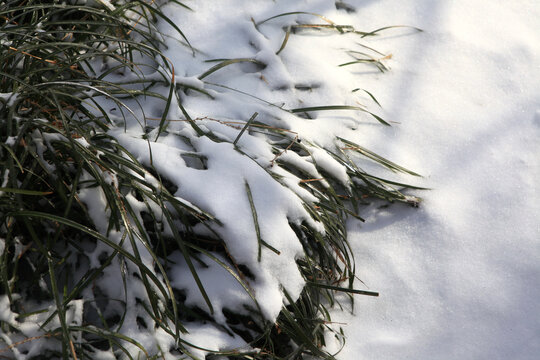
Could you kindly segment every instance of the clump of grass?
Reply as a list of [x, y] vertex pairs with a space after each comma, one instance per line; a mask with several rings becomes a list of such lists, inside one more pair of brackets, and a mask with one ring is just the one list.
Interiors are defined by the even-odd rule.
[[[324, 349], [329, 319], [328, 307], [335, 305], [335, 292], [376, 296], [378, 294], [354, 289], [355, 265], [346, 237], [345, 218], [357, 215], [353, 209], [370, 197], [416, 204], [420, 201], [399, 191], [406, 185], [375, 177], [357, 167], [353, 153], [378, 162], [392, 171], [413, 173], [345, 139], [337, 139], [334, 149], [322, 149], [346, 169], [350, 187], [312, 160], [323, 179], [311, 179], [302, 168], [280, 156], [288, 150], [308, 158], [317, 146], [307, 140], [298, 143], [297, 133], [256, 121], [256, 115], [243, 124], [234, 142], [202, 129], [183, 107], [184, 119], [197, 135], [218, 142], [229, 141], [239, 152], [238, 141], [247, 128], [267, 138], [276, 156], [266, 171], [280, 182], [272, 168], [279, 167], [305, 180], [300, 185], [317, 198], [317, 202], [303, 204], [310, 217], [324, 226], [324, 233], [307, 223], [289, 223], [304, 248], [305, 256], [296, 262], [307, 284], [298, 300], [291, 297], [284, 284], [283, 293], [287, 304], [274, 322], [264, 317], [249, 285], [250, 270], [237, 263], [228, 252], [226, 242], [216, 233], [204, 237], [193, 229], [202, 224], [211, 234], [218, 218], [194, 205], [177, 198], [172, 184], [149, 162], [139, 161], [110, 131], [137, 120], [147, 133], [158, 136], [166, 132], [169, 110], [176, 101], [182, 107], [173, 67], [160, 49], [165, 45], [155, 24], [158, 18], [174, 26], [189, 52], [192, 45], [153, 1], [82, 2], [30, 1], [10, 1], [0, 9], [0, 302], [10, 315], [0, 319], [0, 356], [23, 358], [94, 358], [105, 353], [120, 358], [161, 358], [166, 353], [193, 358], [192, 350], [203, 348], [184, 339], [191, 322], [215, 322], [212, 304], [195, 266], [213, 260], [233, 276], [250, 296], [253, 303], [244, 305], [245, 311], [224, 310], [228, 328], [222, 331], [235, 333], [251, 345], [248, 350], [207, 351], [208, 357], [253, 358], [300, 358], [305, 355], [332, 358]], [[184, 295], [169, 281], [170, 254], [180, 252], [205, 302], [199, 307], [186, 304]], [[146, 123], [144, 101], [161, 101], [163, 110], [153, 127]], [[318, 107], [283, 109], [291, 114], [352, 109], [339, 105], [322, 105]], [[253, 59], [224, 59], [199, 76], [200, 80], [228, 65]], [[144, 335], [159, 332], [170, 337], [174, 346], [168, 348]], [[259, 222], [249, 183], [244, 183], [257, 230]], [[141, 334], [127, 334], [127, 324], [137, 324]], [[279, 252], [258, 236], [259, 247]], [[352, 29], [330, 23], [330, 28], [342, 33]], [[204, 164], [203, 155], [193, 152], [193, 156]]]
[[[160, 261], [155, 261], [153, 266], [143, 260], [144, 254], [157, 260], [148, 238], [148, 232], [138, 220], [127, 198], [132, 195], [143, 199], [149, 208], [160, 207], [170, 223], [181, 214], [206, 218], [205, 214], [178, 201], [142, 166], [106, 131], [120, 124], [121, 118], [113, 117], [103, 104], [110, 101], [126, 116], [138, 116], [125, 100], [144, 96], [157, 98], [169, 105], [174, 88], [171, 84], [169, 99], [151, 90], [153, 83], [145, 79], [144, 74], [151, 71], [160, 75], [165, 83], [174, 84], [171, 80], [172, 70], [160, 51], [161, 41], [152, 25], [154, 17], [165, 18], [159, 9], [141, 1], [91, 6], [74, 2], [66, 5], [51, 1], [11, 1], [0, 13], [2, 19], [1, 36], [0, 92], [4, 94], [1, 103], [1, 161], [0, 234], [3, 246], [0, 294], [8, 296], [11, 312], [23, 318], [47, 313], [35, 334], [48, 337], [46, 348], [50, 357], [88, 357], [99, 348], [113, 348], [131, 356], [124, 343], [130, 343], [145, 351], [141, 344], [120, 333], [124, 318], [106, 314], [107, 299], [101, 307], [96, 305], [96, 285], [106, 268], [115, 265], [136, 273], [147, 292], [142, 305], [154, 323], [177, 338], [184, 329], [178, 318], [177, 302]], [[107, 205], [103, 223], [98, 223], [80, 197], [84, 190], [103, 197]], [[81, 298], [86, 307], [94, 308], [73, 324], [67, 320], [70, 304]], [[2, 332], [18, 338], [31, 335], [20, 329], [21, 321], [1, 322]], [[88, 250], [100, 244], [105, 246], [100, 266], [88, 266]], [[109, 82], [110, 77], [120, 78], [128, 74], [128, 81]], [[125, 287], [129, 278], [125, 273], [122, 277]], [[10, 352], [18, 351], [7, 341]], [[89, 292], [94, 294], [94, 300], [88, 298]], [[126, 250], [128, 242], [133, 250]]]

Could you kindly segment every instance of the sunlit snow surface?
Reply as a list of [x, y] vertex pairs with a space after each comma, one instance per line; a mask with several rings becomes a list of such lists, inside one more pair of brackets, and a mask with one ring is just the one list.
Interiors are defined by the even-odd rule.
[[[332, 134], [344, 134], [372, 150], [426, 176], [415, 182], [434, 190], [422, 193], [425, 201], [418, 210], [395, 205], [383, 209], [376, 203], [362, 213], [367, 223], [349, 222], [350, 238], [356, 254], [359, 275], [366, 285], [382, 294], [379, 298], [356, 298], [355, 316], [335, 311], [334, 321], [346, 324], [347, 344], [339, 356], [344, 359], [536, 359], [540, 352], [540, 248], [538, 180], [540, 176], [540, 26], [540, 5], [535, 1], [499, 2], [391, 0], [373, 1], [347, 0], [354, 12], [337, 9], [333, 1], [226, 1], [189, 1], [197, 16], [170, 8], [188, 38], [207, 59], [253, 57], [269, 65], [262, 71], [250, 65], [235, 65], [211, 75], [205, 81], [222, 84], [286, 108], [362, 102], [394, 124], [391, 129], [347, 113], [320, 114], [314, 123], [287, 118], [285, 123], [323, 145], [330, 143]], [[341, 24], [351, 25], [366, 32], [388, 25], [412, 25], [423, 29], [422, 34], [407, 28], [388, 29], [375, 38], [364, 39], [353, 35], [293, 35], [278, 59], [274, 54], [283, 41], [283, 28], [302, 16], [277, 18], [255, 29], [252, 22], [290, 11], [313, 11]], [[262, 106], [251, 97], [205, 85], [216, 97], [213, 107], [202, 97], [189, 97], [186, 104], [194, 117], [212, 116], [246, 120]], [[364, 44], [393, 57], [384, 63], [392, 69], [384, 74], [368, 66], [344, 67], [336, 66], [351, 60], [346, 51], [363, 49]], [[197, 61], [187, 52], [170, 48], [168, 55], [187, 83], [213, 65]], [[379, 111], [366, 94], [351, 96], [352, 88], [368, 89], [384, 107]], [[266, 112], [283, 115], [278, 108], [266, 107]]]
[[372, 43], [380, 50], [393, 53], [392, 70], [383, 76], [364, 76], [364, 86], [379, 97], [385, 117], [401, 124], [371, 133], [365, 146], [425, 175], [423, 184], [433, 189], [422, 194], [426, 202], [416, 211], [398, 206], [380, 209], [375, 206], [363, 213], [367, 224], [350, 223], [350, 240], [355, 251], [360, 278], [371, 288], [382, 292], [379, 298], [358, 298], [353, 316], [336, 312], [333, 320], [347, 323], [348, 344], [339, 356], [344, 359], [538, 359], [540, 354], [540, 4], [536, 1], [452, 1], [385, 0], [381, 1], [348, 1], [357, 6], [356, 19], [366, 28], [378, 28], [382, 23], [415, 25], [423, 29], [425, 33], [405, 36], [389, 31]]

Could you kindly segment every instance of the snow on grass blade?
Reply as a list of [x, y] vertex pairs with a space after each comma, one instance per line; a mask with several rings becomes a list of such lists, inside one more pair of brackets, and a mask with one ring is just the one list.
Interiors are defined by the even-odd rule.
[[16, 217], [48, 219], [67, 226], [74, 228], [91, 236], [103, 242], [115, 250], [134, 263], [139, 265], [143, 273], [151, 279], [162, 293], [164, 295], [166, 295], [166, 291], [159, 280], [155, 275], [153, 271], [143, 264], [137, 256], [132, 254], [118, 245], [112, 242], [106, 237], [93, 230], [78, 223], [61, 217], [45, 213], [34, 211], [20, 211], [16, 212], [8, 213], [8, 216]]

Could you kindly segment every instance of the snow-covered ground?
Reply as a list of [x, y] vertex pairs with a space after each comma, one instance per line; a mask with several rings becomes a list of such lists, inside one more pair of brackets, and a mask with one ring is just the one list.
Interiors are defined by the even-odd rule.
[[356, 1], [358, 21], [363, 27], [375, 28], [383, 24], [405, 24], [421, 27], [425, 32], [409, 36], [384, 36], [372, 41], [380, 51], [393, 52], [392, 71], [384, 76], [367, 77], [365, 86], [379, 97], [385, 117], [401, 123], [389, 129], [378, 130], [371, 135], [366, 146], [426, 176], [422, 184], [434, 189], [421, 195], [426, 200], [417, 211], [395, 205], [385, 209], [372, 208], [365, 212], [366, 224], [350, 223], [350, 239], [356, 255], [360, 278], [371, 288], [381, 292], [380, 298], [357, 298], [354, 318], [347, 314], [335, 313], [334, 320], [347, 323], [348, 344], [339, 356], [344, 359], [538, 359], [540, 355], [540, 82], [540, 3], [536, 1], [452, 1], [383, 0], [379, 1]]
[[[239, 132], [211, 119], [246, 122], [256, 110], [262, 122], [290, 130], [320, 147], [332, 146], [336, 135], [344, 136], [393, 161], [422, 174], [424, 178], [400, 177], [396, 179], [433, 189], [419, 193], [425, 200], [418, 210], [400, 204], [381, 208], [378, 203], [361, 211], [367, 223], [349, 222], [350, 240], [356, 255], [358, 276], [370, 289], [381, 292], [380, 298], [357, 297], [353, 318], [346, 312], [334, 311], [334, 321], [344, 326], [349, 341], [338, 357], [345, 359], [536, 359], [540, 353], [540, 200], [537, 181], [540, 177], [540, 4], [536, 1], [491, 1], [349, 0], [336, 7], [334, 0], [272, 1], [225, 0], [217, 2], [186, 1], [194, 13], [170, 4], [168, 11], [198, 51], [196, 57], [172, 39], [167, 54], [176, 68], [177, 81], [209, 92], [214, 98], [190, 95], [183, 100], [187, 111], [205, 127], [233, 140]], [[241, 177], [253, 174], [255, 164], [245, 166], [236, 161], [219, 161], [233, 180], [224, 183], [220, 172], [201, 174], [201, 182], [211, 174], [217, 179], [212, 203], [221, 205], [212, 212], [223, 220], [247, 219], [245, 226], [231, 225], [238, 246], [230, 244], [234, 256], [242, 257], [269, 280], [259, 285], [277, 296], [265, 297], [265, 309], [274, 316], [282, 305], [278, 287], [285, 282], [299, 290], [302, 284], [294, 270], [278, 271], [267, 253], [259, 270], [254, 250], [242, 245], [253, 238], [247, 202], [236, 201], [245, 187]], [[285, 29], [296, 24], [329, 24], [329, 20], [366, 32], [390, 25], [409, 25], [423, 29], [422, 33], [406, 27], [386, 29], [375, 38], [333, 31], [300, 31], [290, 36], [284, 48]], [[356, 105], [360, 103], [394, 124], [387, 128], [362, 111], [312, 112], [313, 120], [300, 119], [282, 109], [329, 105]], [[264, 167], [273, 156], [246, 133], [239, 144], [254, 151], [259, 165]], [[390, 70], [383, 73], [365, 64], [340, 65], [352, 61], [361, 51], [381, 60]], [[213, 64], [208, 59], [250, 58], [265, 64], [233, 64], [207, 75]], [[288, 238], [273, 239], [272, 245], [284, 250], [281, 261], [292, 266], [296, 250], [284, 249]], [[260, 200], [256, 207], [274, 212], [275, 201]], [[184, 187], [182, 194], [191, 202], [201, 197]], [[296, 11], [319, 13], [325, 18], [303, 13], [270, 18], [275, 15]], [[203, 339], [209, 347], [218, 346], [219, 335]], [[169, 166], [175, 179], [181, 179], [182, 166]], [[353, 89], [366, 89], [382, 103], [380, 109], [365, 92]], [[319, 164], [342, 171], [321, 157]], [[275, 196], [256, 194], [254, 198], [275, 200]], [[174, 131], [184, 128], [180, 122], [169, 126]], [[380, 171], [377, 167], [362, 163], [369, 171]], [[208, 156], [221, 158], [210, 148]], [[161, 139], [162, 146], [177, 146]], [[240, 209], [248, 215], [235, 216]]]
[[[381, 292], [380, 298], [357, 297], [353, 318], [346, 312], [334, 311], [334, 321], [345, 324], [348, 343], [339, 355], [340, 359], [537, 359], [540, 353], [540, 200], [538, 182], [540, 170], [540, 4], [533, 0], [509, 1], [349, 0], [336, 7], [334, 0], [276, 1], [225, 0], [217, 2], [185, 2], [196, 10], [193, 14], [173, 7], [175, 20], [200, 52], [195, 58], [184, 47], [171, 44], [168, 54], [183, 81], [202, 87], [216, 96], [212, 102], [204, 97], [187, 97], [184, 104], [193, 117], [211, 117], [245, 121], [256, 111], [276, 126], [287, 128], [321, 146], [329, 146], [337, 133], [423, 175], [423, 179], [404, 177], [398, 179], [433, 189], [420, 193], [425, 202], [418, 209], [397, 205], [382, 208], [376, 203], [361, 212], [367, 223], [349, 222], [350, 240], [356, 255], [358, 275], [370, 289]], [[283, 51], [284, 29], [296, 23], [327, 23], [327, 19], [367, 32], [387, 25], [409, 25], [424, 29], [421, 33], [409, 28], [392, 28], [381, 32], [379, 36], [364, 38], [351, 33], [304, 31], [291, 35]], [[344, 104], [356, 106], [359, 102], [394, 124], [387, 128], [361, 112], [319, 112], [314, 120], [303, 120], [285, 114], [281, 108]], [[235, 64], [204, 77], [204, 84], [194, 78], [213, 66], [204, 59], [253, 58], [266, 64], [264, 69], [251, 64]], [[385, 73], [361, 64], [338, 66], [352, 60], [355, 51], [367, 52], [391, 69]], [[271, 16], [294, 11], [315, 12], [326, 18], [305, 14], [291, 14], [260, 23]], [[354, 88], [367, 89], [381, 102], [382, 110], [362, 91], [352, 92]]]
[[[215, 74], [214, 80], [277, 104], [299, 97], [300, 103], [287, 103], [285, 107], [339, 104], [355, 105], [350, 90], [359, 87], [371, 91], [384, 107], [376, 112], [394, 123], [392, 128], [370, 124], [367, 119], [357, 124], [345, 115], [321, 114], [309, 126], [293, 125], [324, 144], [322, 133], [345, 133], [368, 148], [424, 175], [424, 179], [405, 180], [434, 189], [421, 194], [425, 201], [418, 210], [396, 205], [381, 209], [376, 205], [363, 211], [366, 224], [350, 221], [350, 240], [355, 251], [359, 275], [366, 285], [382, 294], [379, 298], [358, 297], [353, 319], [348, 313], [334, 312], [334, 321], [347, 324], [348, 343], [339, 356], [343, 359], [536, 359], [540, 351], [540, 200], [538, 184], [540, 177], [540, 4], [536, 1], [491, 1], [347, 0], [355, 12], [335, 8], [334, 1], [231, 1], [189, 3], [199, 15], [185, 15], [184, 31], [194, 44], [202, 46], [208, 58], [256, 57], [270, 65], [262, 71], [246, 68], [236, 73]], [[336, 22], [367, 31], [390, 25], [412, 25], [423, 29], [422, 34], [406, 28], [388, 29], [375, 38], [360, 38], [353, 35], [293, 35], [278, 59], [273, 54], [283, 39], [282, 26], [291, 25], [291, 16], [278, 18], [260, 26], [260, 33], [254, 30], [249, 17], [256, 21], [289, 11], [314, 11]], [[246, 119], [260, 107], [244, 97], [230, 95], [216, 107], [208, 108], [204, 103], [190, 102], [191, 111], [200, 106], [200, 114]], [[349, 60], [345, 50], [366, 50], [365, 44], [393, 57], [384, 63], [392, 69], [383, 74], [370, 67], [336, 67]], [[209, 66], [203, 64], [186, 66], [186, 76], [196, 75]], [[321, 86], [317, 91], [300, 91], [296, 85]], [[181, 68], [185, 58], [171, 55]], [[306, 14], [293, 19], [311, 20]], [[362, 102], [370, 102], [365, 93]]]
[[[351, 219], [348, 225], [350, 241], [356, 258], [358, 287], [381, 292], [378, 298], [357, 296], [353, 314], [333, 309], [335, 328], [344, 327], [348, 340], [338, 357], [344, 360], [443, 359], [537, 359], [540, 355], [540, 90], [540, 3], [536, 0], [505, 1], [427, 0], [204, 0], [184, 0], [193, 12], [171, 2], [162, 9], [180, 27], [196, 50], [187, 47], [183, 37], [163, 24], [168, 49], [164, 50], [174, 68], [183, 107], [173, 98], [168, 112], [167, 133], [149, 144], [142, 124], [157, 125], [163, 110], [150, 101], [143, 106], [145, 119], [110, 132], [143, 163], [149, 164], [174, 185], [176, 195], [187, 208], [207, 211], [223, 223], [194, 229], [198, 235], [218, 234], [225, 242], [227, 256], [256, 273], [251, 285], [243, 288], [219, 261], [200, 269], [201, 287], [208, 287], [208, 307], [222, 328], [209, 324], [189, 323], [187, 340], [213, 350], [248, 349], [246, 342], [223, 331], [227, 323], [223, 308], [238, 310], [254, 296], [266, 318], [274, 320], [284, 304], [283, 287], [296, 300], [305, 284], [294, 260], [303, 255], [301, 243], [289, 225], [308, 223], [314, 230], [324, 231], [307, 210], [318, 198], [301, 186], [330, 173], [346, 188], [351, 180], [343, 165], [325, 151], [348, 151], [355, 149], [335, 137], [341, 136], [424, 176], [398, 175], [358, 157], [358, 166], [372, 173], [432, 190], [413, 192], [425, 199], [419, 208], [375, 201], [360, 212], [366, 223]], [[123, 331], [151, 350], [174, 348], [174, 339], [159, 328], [141, 331], [136, 305], [129, 303]], [[204, 297], [180, 256], [173, 255], [171, 285], [185, 291], [187, 305], [204, 303]], [[91, 213], [106, 222], [107, 213], [91, 205], [106, 203], [92, 192], [80, 192]], [[4, 298], [0, 298], [0, 320], [20, 324]], [[23, 333], [27, 340], [3, 338], [16, 355], [35, 336]], [[112, 295], [122, 279], [113, 271], [106, 279]], [[369, 32], [392, 24], [418, 27], [391, 27], [366, 37], [351, 30]], [[132, 294], [143, 293], [143, 286], [136, 281], [127, 286]], [[154, 259], [144, 252], [145, 263], [150, 269]], [[193, 354], [203, 358], [207, 351], [195, 348]], [[303, 151], [285, 151], [300, 142]], [[330, 111], [319, 111], [321, 106], [340, 106]], [[283, 164], [303, 170], [290, 173]], [[187, 125], [187, 113], [198, 126]], [[331, 351], [339, 346], [328, 340]], [[143, 202], [133, 197], [133, 206]], [[257, 123], [245, 124], [257, 116]], [[201, 133], [212, 134], [216, 142]]]

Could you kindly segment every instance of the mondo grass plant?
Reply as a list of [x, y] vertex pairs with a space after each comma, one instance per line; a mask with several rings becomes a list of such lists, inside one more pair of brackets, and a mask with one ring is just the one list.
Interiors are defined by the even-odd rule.
[[[185, 100], [193, 92], [213, 102], [214, 94], [203, 87], [177, 81], [173, 65], [163, 52], [167, 44], [157, 25], [163, 22], [174, 28], [187, 52], [197, 53], [196, 47], [154, 1], [44, 1], [20, 0], [0, 3], [0, 359], [70, 359], [277, 358], [334, 358], [325, 348], [325, 337], [331, 332], [343, 342], [343, 334], [332, 326], [328, 309], [337, 303], [336, 293], [378, 295], [354, 288], [355, 265], [347, 240], [345, 221], [349, 216], [358, 217], [357, 208], [373, 198], [416, 204], [420, 200], [399, 190], [412, 187], [369, 174], [358, 166], [358, 157], [377, 162], [392, 171], [417, 175], [347, 139], [336, 138], [334, 147], [324, 148], [290, 128], [277, 126], [274, 116], [262, 112], [247, 119], [232, 120], [190, 116]], [[214, 176], [224, 181], [224, 188], [236, 189], [249, 216], [242, 219], [250, 224], [249, 245], [255, 250], [251, 259], [243, 258], [226, 218], [211, 205], [219, 200], [205, 195], [205, 183], [199, 183], [202, 195], [190, 197], [190, 181]], [[282, 215], [302, 254], [277, 247], [266, 224], [271, 222], [261, 204], [262, 193], [273, 186], [299, 204], [296, 215]], [[270, 256], [291, 260], [304, 286], [290, 290], [288, 283], [278, 283], [282, 300], [274, 315], [261, 294], [264, 287], [262, 271]], [[220, 305], [204, 274], [214, 268], [224, 273], [244, 294], [237, 306]], [[241, 182], [228, 183], [215, 164], [216, 150], [252, 165], [246, 171], [259, 172], [256, 178], [246, 174]], [[203, 84], [234, 93], [241, 91], [209, 81], [212, 74], [247, 59], [223, 59], [197, 77]], [[298, 117], [321, 111], [366, 110], [343, 105], [323, 105], [314, 107], [276, 109], [285, 116]], [[210, 327], [218, 339], [230, 339], [217, 349], [211, 344], [197, 342], [197, 332]], [[176, 177], [167, 163], [174, 154], [188, 169], [185, 177]], [[280, 53], [294, 32], [315, 27], [302, 24], [286, 30]], [[340, 33], [357, 30], [325, 21], [321, 26]], [[147, 115], [149, 105], [159, 104], [160, 113], [154, 118]], [[328, 162], [342, 170], [335, 174]], [[187, 12], [187, 5], [172, 1]], [[358, 35], [372, 36], [378, 31]]]

